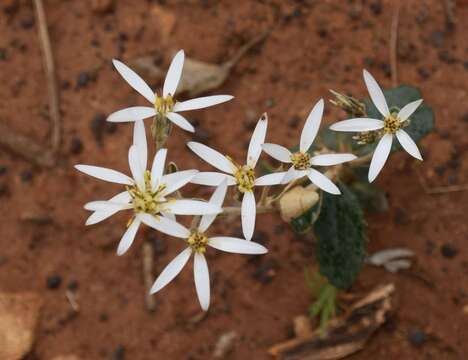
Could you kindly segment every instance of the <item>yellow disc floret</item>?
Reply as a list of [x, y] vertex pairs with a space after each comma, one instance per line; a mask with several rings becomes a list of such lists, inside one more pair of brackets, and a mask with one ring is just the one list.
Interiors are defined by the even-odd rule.
[[392, 114], [384, 119], [384, 132], [388, 134], [393, 134], [398, 131], [401, 127], [400, 119]]
[[255, 181], [255, 173], [253, 168], [249, 166], [245, 165], [244, 166], [238, 167], [235, 173], [234, 174], [235, 179], [236, 179], [238, 190], [242, 193], [249, 192], [253, 190]]
[[208, 239], [204, 234], [197, 231], [194, 231], [187, 240], [188, 244], [192, 250], [193, 252], [197, 252], [202, 254], [206, 252], [206, 247], [208, 243]]
[[302, 152], [301, 151], [291, 154], [291, 160], [293, 165], [296, 170], [305, 170], [310, 168], [310, 155], [306, 152]]
[[160, 193], [165, 189], [166, 185], [161, 185], [154, 191], [152, 190], [151, 181], [151, 176], [148, 170], [145, 173], [145, 189], [143, 190], [139, 189], [136, 185], [126, 188], [132, 198], [132, 202], [135, 212], [142, 212], [154, 215], [159, 214], [162, 204], [167, 202]]
[[167, 97], [158, 97], [157, 95], [154, 104], [155, 109], [158, 114], [163, 115], [167, 114], [168, 112], [172, 112], [174, 107], [174, 100], [172, 96], [170, 95], [165, 96]]

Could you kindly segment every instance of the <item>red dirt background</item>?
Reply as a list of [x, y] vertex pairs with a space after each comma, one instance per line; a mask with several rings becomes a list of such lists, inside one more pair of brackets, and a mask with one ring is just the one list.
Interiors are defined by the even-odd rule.
[[[292, 318], [305, 312], [312, 299], [304, 283], [303, 268], [313, 264], [313, 239], [297, 236], [274, 215], [261, 215], [257, 222], [257, 240], [264, 242], [271, 252], [255, 262], [242, 256], [212, 252], [208, 260], [213, 281], [211, 310], [205, 319], [191, 326], [188, 320], [199, 313], [190, 265], [157, 298], [157, 310], [150, 314], [145, 308], [141, 264], [142, 231], [126, 256], [118, 257], [114, 252], [127, 220], [124, 214], [92, 227], [83, 226], [87, 214], [81, 207], [89, 200], [109, 197], [120, 189], [80, 174], [72, 168], [75, 163], [97, 164], [127, 172], [127, 152], [132, 130], [131, 124], [102, 125], [99, 114], [106, 115], [125, 106], [143, 104], [141, 97], [112, 69], [110, 60], [115, 57], [127, 61], [151, 52], [158, 54], [165, 69], [174, 51], [182, 47], [190, 57], [215, 63], [228, 60], [245, 41], [272, 27], [271, 33], [264, 43], [242, 58], [225, 84], [214, 92], [232, 94], [236, 99], [224, 105], [190, 113], [190, 119], [197, 120], [204, 142], [236, 157], [243, 158], [253, 122], [266, 110], [270, 117], [268, 141], [294, 146], [308, 110], [321, 97], [329, 98], [330, 88], [360, 97], [367, 95], [360, 72], [367, 67], [383, 86], [390, 87], [389, 38], [394, 1], [265, 1], [117, 1], [113, 11], [103, 14], [93, 10], [92, 1], [44, 1], [59, 80], [63, 133], [61, 164], [52, 170], [40, 169], [8, 152], [0, 151], [0, 203], [0, 291], [34, 291], [42, 295], [45, 303], [31, 359], [50, 359], [59, 354], [75, 354], [84, 359], [209, 359], [220, 334], [233, 330], [239, 335], [229, 359], [269, 359], [268, 347], [291, 336]], [[404, 1], [400, 14], [398, 55], [399, 82], [419, 86], [426, 102], [435, 110], [437, 130], [422, 141], [423, 164], [402, 153], [393, 156], [377, 182], [388, 193], [389, 212], [368, 215], [370, 252], [401, 245], [417, 252], [416, 264], [409, 272], [393, 274], [367, 266], [351, 291], [362, 295], [380, 283], [396, 283], [395, 312], [389, 321], [353, 359], [467, 359], [468, 314], [462, 310], [468, 305], [467, 191], [429, 195], [422, 184], [432, 187], [468, 183], [468, 169], [468, 43], [466, 38], [468, 2], [458, 1], [453, 11], [457, 22], [452, 32], [446, 26], [444, 1]], [[49, 129], [47, 90], [33, 7], [28, 1], [21, 1], [15, 10], [8, 5], [16, 1], [2, 1], [0, 19], [0, 122], [46, 145]], [[192, 136], [177, 129], [169, 145], [169, 155], [182, 169], [195, 168], [209, 169], [183, 145]], [[160, 271], [182, 247], [175, 239], [163, 239], [167, 245], [156, 257], [156, 271]], [[81, 312], [69, 318], [70, 306], [64, 291], [73, 287]], [[40, 225], [21, 220], [29, 213], [50, 215], [54, 222]], [[344, 114], [328, 104], [324, 121], [328, 123], [344, 118]], [[54, 274], [63, 280], [58, 290], [47, 289], [47, 279]], [[416, 332], [425, 333], [426, 341], [417, 347], [410, 341]], [[241, 225], [237, 219], [228, 226], [234, 235]], [[224, 231], [226, 227], [218, 224], [215, 230]]]

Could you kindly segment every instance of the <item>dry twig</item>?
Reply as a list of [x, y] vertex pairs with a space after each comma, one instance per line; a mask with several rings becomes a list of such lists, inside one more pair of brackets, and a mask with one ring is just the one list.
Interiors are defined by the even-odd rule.
[[52, 53], [51, 45], [47, 27], [46, 17], [42, 0], [33, 0], [35, 7], [39, 30], [39, 36], [41, 44], [41, 48], [44, 59], [44, 63], [48, 85], [49, 103], [49, 111], [52, 122], [51, 133], [51, 145], [52, 153], [56, 156], [60, 147], [61, 139], [61, 124], [60, 113], [59, 98], [56, 80], [56, 73]]
[[390, 62], [391, 68], [392, 86], [397, 88], [398, 84], [398, 80], [397, 59], [398, 35], [399, 18], [400, 8], [400, 3], [397, 2], [395, 6], [391, 24], [390, 43]]
[[145, 301], [147, 310], [151, 312], [156, 310], [156, 304], [155, 297], [151, 295], [149, 291], [152, 285], [153, 279], [154, 254], [153, 247], [150, 242], [144, 242], [142, 249], [142, 263], [143, 279], [145, 286]]

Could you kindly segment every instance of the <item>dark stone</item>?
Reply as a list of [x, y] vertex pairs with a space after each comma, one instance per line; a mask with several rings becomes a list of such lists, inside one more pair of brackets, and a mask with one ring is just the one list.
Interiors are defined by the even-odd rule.
[[7, 184], [1, 183], [0, 184], [0, 197], [9, 195], [10, 191], [9, 193], [9, 188]]
[[377, 16], [381, 14], [383, 9], [381, 0], [375, 0], [371, 2], [369, 6], [373, 14]]
[[81, 139], [77, 137], [73, 137], [71, 140], [70, 147], [70, 153], [74, 155], [77, 155], [81, 153], [83, 149], [83, 145]]
[[391, 74], [391, 67], [389, 63], [385, 62], [380, 65], [380, 66], [384, 73], [386, 77], [390, 78]]
[[71, 85], [71, 83], [67, 80], [65, 80], [61, 82], [61, 86], [60, 84], [62, 90], [66, 90], [70, 89]]
[[434, 47], [439, 48], [443, 46], [445, 38], [445, 34], [443, 32], [439, 31], [435, 31], [431, 33], [431, 43]]
[[251, 240], [262, 245], [266, 245], [266, 244], [268, 241], [268, 234], [265, 232], [260, 230], [256, 230]]
[[465, 61], [463, 64], [465, 70], [468, 70], [468, 61]]
[[121, 345], [119, 345], [112, 353], [110, 359], [113, 360], [124, 360], [125, 358], [125, 348]]
[[99, 321], [102, 322], [107, 322], [109, 319], [109, 317], [107, 313], [104, 312], [100, 314], [99, 317]]
[[278, 267], [277, 261], [271, 258], [270, 258], [268, 259], [263, 259], [263, 260], [256, 268], [254, 274], [254, 278], [258, 281], [264, 284], [267, 284], [271, 282], [276, 275]]
[[104, 133], [111, 134], [115, 133], [117, 129], [116, 123], [111, 123], [106, 121], [106, 115], [102, 113], [97, 113], [94, 117], [90, 124], [90, 128], [93, 134], [96, 141], [100, 145], [102, 145]]
[[452, 56], [449, 51], [445, 50], [441, 51], [440, 51], [438, 55], [440, 61], [442, 61], [448, 64], [453, 64], [457, 62], [457, 59]]
[[33, 179], [33, 175], [32, 171], [28, 170], [25, 170], [20, 173], [20, 178], [22, 182], [27, 183], [25, 182], [29, 182]]
[[59, 288], [62, 282], [62, 278], [58, 275], [49, 275], [46, 280], [46, 284], [48, 289], [54, 290]]
[[74, 280], [70, 281], [67, 285], [67, 289], [71, 291], [75, 291], [79, 288], [79, 284], [78, 281]]
[[462, 118], [463, 122], [468, 123], [468, 112], [466, 113], [462, 116]]
[[86, 87], [92, 79], [92, 77], [89, 72], [83, 71], [78, 74], [76, 86], [77, 89], [84, 87]]
[[450, 259], [454, 258], [457, 255], [458, 251], [454, 246], [448, 243], [446, 243], [441, 246], [440, 250], [443, 257]]
[[426, 68], [419, 67], [417, 70], [419, 75], [423, 80], [424, 78], [424, 80], [429, 78], [431, 74], [429, 70], [425, 69]]
[[35, 20], [34, 16], [31, 15], [24, 18], [20, 21], [20, 24], [23, 29], [29, 29], [33, 28], [35, 24]]
[[295, 115], [289, 120], [288, 125], [289, 127], [293, 129], [296, 129], [300, 123], [301, 122], [301, 118], [299, 116]]
[[3, 48], [0, 48], [0, 61], [3, 61], [7, 59], [7, 50]]
[[415, 330], [411, 330], [408, 335], [407, 338], [411, 345], [415, 346], [416, 347], [421, 347], [427, 340], [427, 336], [422, 330], [416, 329]]
[[4, 175], [8, 172], [8, 168], [4, 165], [0, 165], [0, 176]]

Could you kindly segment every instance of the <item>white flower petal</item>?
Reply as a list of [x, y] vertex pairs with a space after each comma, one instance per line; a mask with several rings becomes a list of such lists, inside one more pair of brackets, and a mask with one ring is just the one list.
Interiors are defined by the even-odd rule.
[[160, 274], [151, 288], [150, 293], [153, 294], [157, 292], [167, 285], [171, 281], [178, 275], [185, 265], [189, 259], [192, 252], [190, 248], [186, 248], [186, 249], [173, 259], [164, 269]]
[[292, 181], [299, 179], [308, 174], [308, 170], [296, 170], [292, 165], [286, 173], [282, 181], [281, 180], [281, 184], [286, 184]]
[[96, 166], [86, 165], [82, 165], [80, 164], [75, 166], [76, 169], [90, 176], [106, 181], [120, 184], [129, 185], [133, 185], [134, 183], [133, 179], [122, 173], [118, 171], [106, 168]]
[[265, 140], [268, 122], [268, 118], [266, 113], [264, 113], [259, 120], [255, 128], [250, 141], [247, 156], [246, 164], [251, 167], [254, 168], [260, 156], [262, 149], [261, 145], [263, 144]]
[[155, 95], [152, 89], [148, 85], [137, 73], [132, 70], [127, 66], [121, 62], [114, 59], [113, 64], [122, 77], [126, 80], [128, 84], [148, 100], [149, 102], [154, 103], [155, 99]]
[[100, 200], [96, 201], [93, 201], [89, 202], [84, 205], [84, 209], [88, 210], [89, 211], [115, 211], [115, 212], [126, 209], [131, 209], [132, 205], [128, 203], [122, 203], [113, 201], [109, 201]]
[[190, 235], [190, 231], [185, 227], [179, 223], [167, 217], [163, 216], [154, 216], [150, 214], [139, 214], [142, 223], [158, 231], [168, 235], [180, 238], [188, 238]]
[[384, 123], [382, 120], [367, 118], [354, 118], [335, 123], [330, 126], [330, 129], [334, 131], [349, 132], [356, 132], [371, 131], [380, 129], [384, 127]]
[[[86, 221], [85, 225], [93, 225], [102, 221], [110, 217], [122, 209], [108, 209], [106, 210], [96, 211], [91, 214]], [[129, 203], [131, 200], [131, 196], [126, 190], [109, 199], [110, 202], [125, 203]]]
[[155, 116], [156, 112], [154, 108], [150, 107], [138, 106], [134, 106], [117, 111], [113, 113], [108, 116], [107, 121], [112, 122], [130, 122], [144, 119]]
[[[225, 180], [219, 185], [213, 193], [209, 201], [209, 203], [217, 206], [222, 207], [225, 197], [227, 190], [227, 179], [223, 179]], [[215, 219], [217, 215], [202, 215], [198, 229], [202, 232], [206, 231]]]
[[164, 171], [165, 167], [165, 163], [167, 155], [167, 149], [163, 148], [158, 151], [155, 156], [153, 160], [151, 172], [151, 183], [152, 189], [154, 192], [159, 185], [161, 181]]
[[356, 156], [352, 154], [343, 153], [340, 153], [336, 154], [324, 154], [315, 156], [311, 158], [311, 165], [318, 166], [330, 166], [340, 164], [346, 162], [351, 161], [357, 158]]
[[245, 192], [243, 196], [241, 208], [241, 216], [242, 228], [244, 236], [247, 241], [250, 241], [252, 238], [255, 226], [256, 214], [256, 205], [255, 198], [253, 192]]
[[372, 101], [378, 110], [384, 117], [388, 117], [390, 114], [386, 100], [382, 90], [374, 78], [367, 70], [363, 70], [364, 81], [365, 81], [370, 97]]
[[399, 142], [406, 152], [417, 159], [422, 161], [423, 160], [419, 150], [416, 144], [411, 138], [408, 133], [403, 130], [399, 130], [396, 132], [396, 136]]
[[401, 122], [402, 122], [408, 119], [417, 109], [420, 106], [423, 101], [424, 100], [420, 99], [415, 101], [414, 101], [404, 106], [399, 112], [397, 116], [400, 121]]
[[213, 237], [209, 238], [208, 245], [219, 250], [231, 253], [246, 254], [264, 254], [269, 251], [263, 246], [259, 244], [254, 242], [232, 237]]
[[262, 146], [263, 151], [264, 151], [269, 155], [275, 159], [281, 162], [287, 163], [291, 163], [291, 152], [286, 148], [280, 145], [275, 144], [271, 143], [264, 143]]
[[162, 211], [161, 214], [162, 216], [167, 218], [171, 220], [176, 222], [177, 220], [176, 221], [176, 216], [174, 214], [167, 212]]
[[308, 176], [311, 182], [321, 189], [329, 193], [337, 195], [341, 193], [338, 187], [327, 177], [325, 175], [314, 169], [310, 169], [308, 173]]
[[184, 62], [184, 50], [179, 50], [172, 60], [167, 73], [166, 76], [163, 88], [163, 96], [165, 97], [169, 95], [174, 96], [179, 82], [182, 75], [183, 66]]
[[139, 120], [134, 123], [133, 145], [137, 146], [138, 152], [138, 156], [140, 160], [141, 169], [146, 170], [147, 166], [147, 148], [148, 150], [145, 128], [143, 120]]
[[209, 273], [207, 263], [204, 255], [199, 253], [194, 253], [194, 278], [197, 295], [202, 309], [207, 312], [210, 304], [210, 284]]
[[182, 199], [172, 200], [164, 204], [163, 210], [178, 215], [194, 215], [217, 214], [223, 210], [218, 206], [211, 204], [207, 202], [198, 200]]
[[133, 242], [136, 236], [136, 234], [138, 230], [141, 223], [140, 219], [138, 217], [135, 217], [130, 225], [122, 237], [119, 243], [117, 251], [117, 255], [120, 256], [122, 255], [129, 249]]
[[321, 98], [315, 105], [311, 111], [307, 119], [302, 131], [300, 141], [300, 151], [305, 152], [309, 149], [313, 142], [319, 130], [324, 108], [324, 102]]
[[191, 132], [195, 132], [195, 130], [192, 124], [180, 114], [174, 112], [170, 112], [166, 114], [167, 118], [173, 123], [184, 130]]
[[385, 134], [380, 140], [375, 149], [369, 168], [368, 178], [369, 182], [375, 181], [375, 179], [382, 169], [390, 153], [391, 148], [392, 144], [393, 135], [389, 134]]
[[194, 184], [210, 186], [219, 186], [226, 178], [229, 186], [235, 185], [236, 181], [234, 177], [223, 173], [213, 172], [199, 172], [194, 176], [190, 182]]
[[145, 188], [144, 171], [141, 167], [141, 162], [139, 156], [138, 148], [134, 145], [132, 145], [129, 150], [128, 155], [129, 166], [133, 177], [139, 189], [143, 191]]
[[269, 174], [256, 178], [255, 182], [255, 186], [261, 186], [276, 185], [281, 184], [283, 179], [287, 172], [276, 172], [278, 173], [273, 173]]
[[191, 141], [187, 143], [187, 146], [196, 154], [205, 161], [220, 170], [227, 173], [232, 174], [234, 173], [235, 169], [234, 165], [223, 155], [217, 151], [203, 144], [196, 142]]
[[162, 192], [162, 195], [165, 196], [170, 194], [176, 191], [191, 181], [194, 176], [198, 173], [198, 170], [183, 170], [185, 171], [180, 171], [173, 173], [165, 175], [161, 178], [161, 183], [167, 186]]
[[174, 106], [174, 111], [179, 112], [200, 109], [209, 107], [226, 102], [234, 98], [230, 95], [216, 95], [212, 96], [201, 97], [181, 102], [177, 102]]

